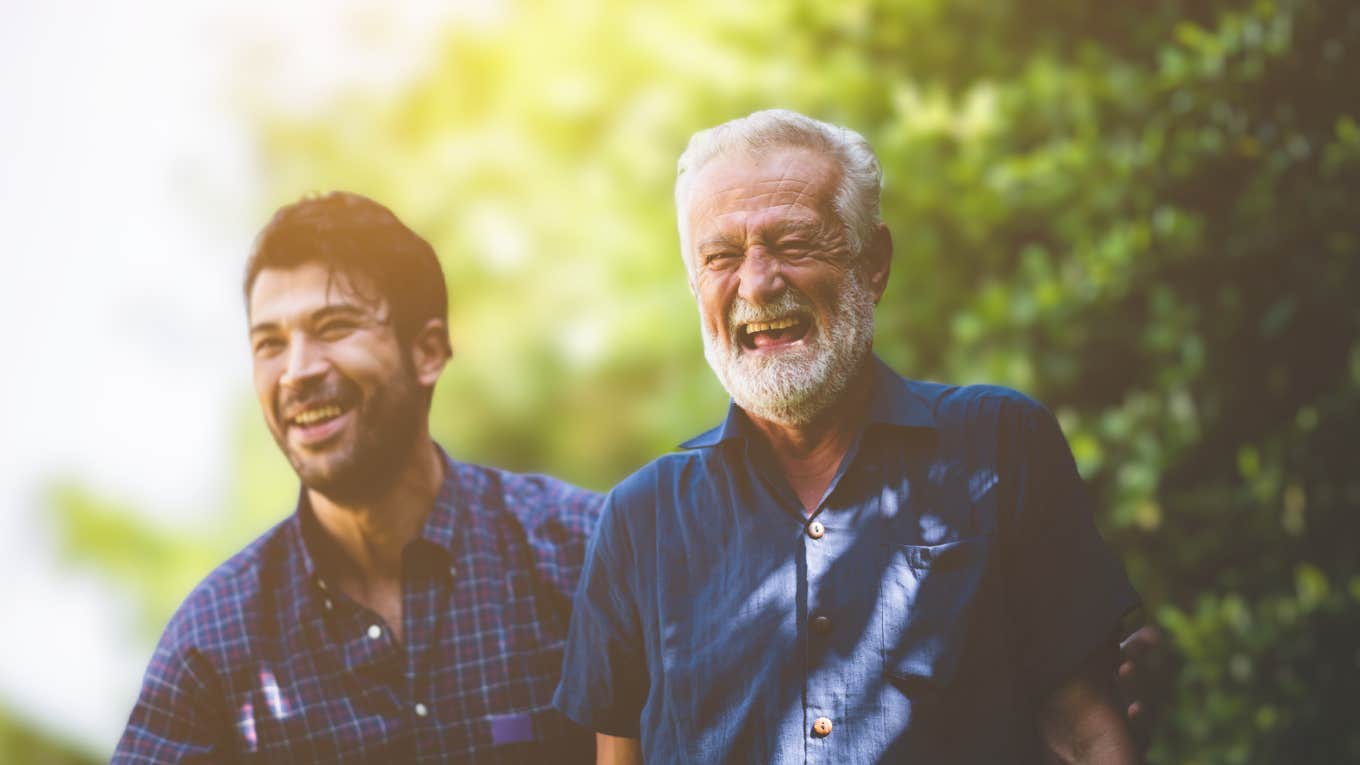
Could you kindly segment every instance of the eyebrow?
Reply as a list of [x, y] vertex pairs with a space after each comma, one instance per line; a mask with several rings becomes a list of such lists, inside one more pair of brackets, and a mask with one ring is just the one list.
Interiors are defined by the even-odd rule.
[[[765, 234], [765, 238], [769, 241], [774, 241], [791, 236], [815, 237], [821, 231], [821, 226], [810, 220], [786, 219], [773, 224]], [[717, 248], [724, 248], [744, 245], [744, 240], [739, 236], [723, 233], [719, 233], [698, 244], [696, 250], [700, 252]]]
[[722, 235], [718, 235], [704, 241], [697, 246], [697, 250], [705, 250], [717, 248], [725, 248], [737, 246], [737, 238]]
[[[361, 308], [350, 304], [340, 304], [338, 305], [327, 305], [311, 313], [306, 319], [314, 324], [335, 316], [360, 317], [365, 313]], [[252, 335], [262, 332], [278, 329], [278, 322], [260, 322], [251, 326], [249, 331]]]
[[806, 236], [811, 237], [817, 235], [823, 227], [810, 221], [796, 220], [789, 220], [776, 227], [772, 227], [771, 236], [776, 239], [789, 236]]

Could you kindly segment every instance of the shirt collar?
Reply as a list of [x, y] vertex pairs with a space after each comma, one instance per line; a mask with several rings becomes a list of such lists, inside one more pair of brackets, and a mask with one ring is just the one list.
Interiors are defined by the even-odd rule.
[[[934, 429], [935, 421], [929, 401], [916, 390], [916, 383], [897, 374], [874, 354], [872, 358], [873, 383], [867, 425], [882, 425]], [[730, 402], [727, 415], [722, 424], [680, 444], [680, 448], [692, 449], [716, 446], [725, 441], [743, 438], [746, 432], [746, 414], [734, 402]]]
[[441, 486], [422, 530], [420, 538], [440, 548], [451, 555], [454, 550], [454, 541], [460, 507], [466, 504], [466, 493], [460, 480], [462, 465], [452, 460], [440, 446], [435, 444], [444, 465], [444, 476]]
[[724, 441], [740, 438], [742, 434], [742, 422], [745, 418], [744, 412], [734, 403], [730, 401], [727, 414], [722, 424], [688, 440], [680, 444], [680, 448], [691, 449], [715, 446]]
[[905, 427], [935, 429], [936, 425], [930, 400], [919, 391], [919, 383], [899, 375], [875, 355], [873, 359], [874, 375], [873, 392], [868, 417], [868, 423]]

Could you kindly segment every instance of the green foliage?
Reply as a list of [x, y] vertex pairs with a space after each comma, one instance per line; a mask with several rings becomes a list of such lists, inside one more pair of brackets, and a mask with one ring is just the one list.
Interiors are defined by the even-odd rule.
[[[690, 132], [762, 107], [785, 106], [859, 128], [879, 151], [887, 176], [883, 211], [897, 241], [893, 282], [879, 312], [878, 352], [899, 370], [917, 377], [1010, 384], [1035, 394], [1058, 411], [1083, 471], [1105, 508], [1101, 521], [1180, 657], [1171, 703], [1150, 755], [1155, 762], [1336, 762], [1360, 759], [1360, 733], [1349, 710], [1360, 691], [1360, 569], [1350, 548], [1360, 529], [1354, 438], [1360, 431], [1360, 230], [1354, 211], [1360, 201], [1360, 7], [1338, 0], [1094, 4], [1063, 0], [849, 0], [845, 2], [692, 2], [679, 7], [598, 0], [511, 9], [501, 25], [452, 30], [430, 70], [406, 88], [379, 98], [349, 97], [322, 114], [270, 120], [261, 138], [275, 203], [315, 188], [352, 188], [387, 203], [436, 245], [449, 275], [456, 358], [435, 398], [436, 434], [458, 456], [514, 468], [544, 470], [599, 489], [720, 418], [725, 399], [703, 361], [670, 206], [674, 163]], [[287, 508], [289, 479], [271, 444], [258, 438], [243, 447], [268, 506], [237, 500], [230, 520]], [[154, 555], [164, 541], [127, 542]], [[139, 577], [115, 556], [105, 562]]]
[[30, 722], [12, 714], [4, 708], [0, 708], [0, 753], [6, 763], [22, 763], [26, 765], [94, 765], [98, 760], [68, 744], [54, 740], [37, 732]]

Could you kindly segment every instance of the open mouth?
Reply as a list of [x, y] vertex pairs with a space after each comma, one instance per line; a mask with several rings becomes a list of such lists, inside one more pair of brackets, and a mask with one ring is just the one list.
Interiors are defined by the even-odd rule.
[[346, 416], [353, 408], [351, 404], [338, 400], [314, 402], [295, 412], [285, 420], [290, 430], [304, 443], [316, 443], [326, 439], [338, 432]]
[[802, 339], [810, 328], [810, 321], [806, 316], [796, 315], [768, 321], [739, 324], [738, 339], [741, 345], [748, 350], [768, 348], [794, 343]]

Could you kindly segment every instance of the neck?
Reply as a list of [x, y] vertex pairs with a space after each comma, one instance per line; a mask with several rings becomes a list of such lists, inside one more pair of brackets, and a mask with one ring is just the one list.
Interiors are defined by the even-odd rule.
[[784, 475], [798, 494], [808, 512], [812, 512], [834, 477], [836, 472], [862, 426], [868, 409], [873, 379], [871, 357], [867, 359], [840, 399], [807, 424], [791, 425], [772, 422], [748, 414], [748, 418], [768, 445]]
[[401, 574], [402, 552], [407, 544], [418, 537], [442, 485], [443, 477], [443, 462], [427, 433], [421, 433], [418, 443], [424, 446], [412, 449], [410, 457], [388, 489], [380, 495], [361, 504], [340, 504], [314, 490], [308, 489], [308, 497], [314, 514], [319, 524], [346, 555], [342, 566], [348, 570], [342, 574], [370, 582], [398, 580]]

